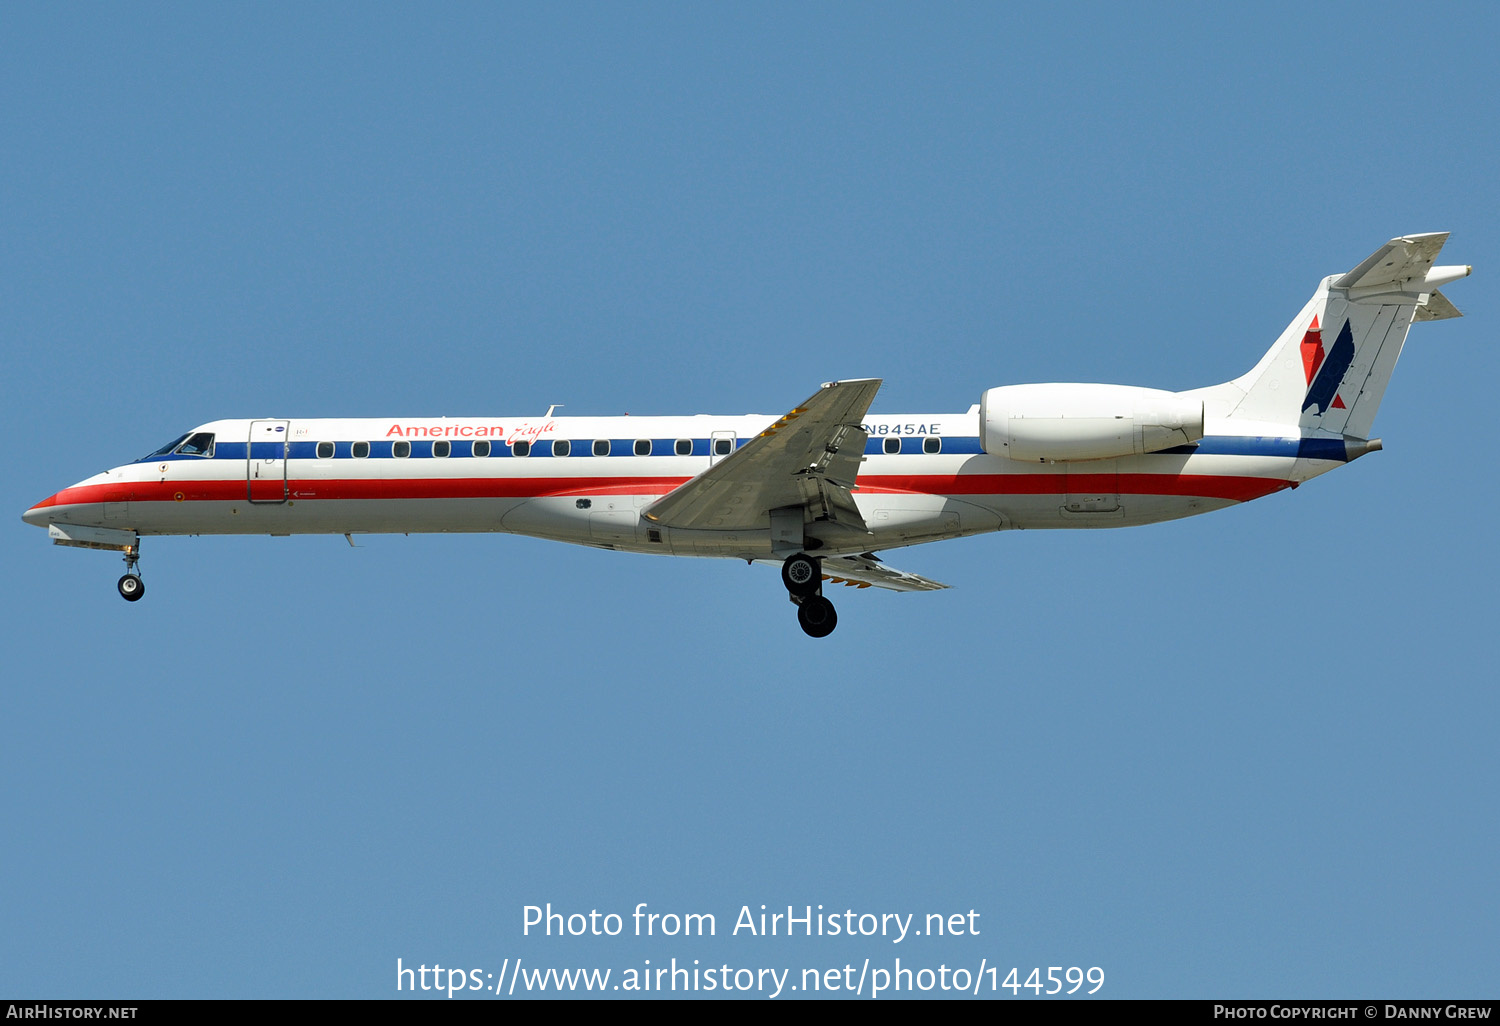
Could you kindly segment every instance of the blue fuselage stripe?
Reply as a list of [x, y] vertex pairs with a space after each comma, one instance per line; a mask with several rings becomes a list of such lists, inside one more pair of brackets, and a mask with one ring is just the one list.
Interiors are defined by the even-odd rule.
[[[1222, 455], [1297, 458], [1347, 462], [1344, 440], [1312, 437], [1236, 436], [1207, 436], [1195, 443], [1158, 450], [1152, 455]], [[288, 442], [255, 442], [251, 447], [250, 458], [269, 460], [281, 459], [316, 460], [319, 441]], [[182, 454], [155, 455], [135, 461], [139, 463], [210, 459], [246, 461], [246, 442], [217, 442], [211, 457]], [[899, 452], [887, 452], [886, 445], [894, 436], [868, 439], [864, 455], [920, 455], [932, 437], [901, 437]], [[946, 455], [978, 455], [984, 452], [979, 436], [940, 436], [939, 453]], [[592, 455], [594, 439], [569, 439], [569, 458], [606, 458]], [[368, 458], [384, 459], [394, 458], [394, 440], [369, 440]], [[434, 440], [409, 440], [411, 459], [446, 458], [433, 456]], [[608, 457], [635, 456], [635, 439], [611, 439]], [[651, 439], [651, 456], [676, 455], [676, 439]], [[553, 438], [531, 444], [529, 458], [553, 458]], [[474, 458], [471, 440], [451, 441], [450, 458]], [[354, 459], [352, 441], [334, 441], [332, 459]], [[709, 456], [712, 440], [707, 438], [690, 439], [692, 456]], [[516, 458], [508, 444], [494, 440], [488, 458]], [[750, 442], [749, 437], [736, 439], [737, 448]]]

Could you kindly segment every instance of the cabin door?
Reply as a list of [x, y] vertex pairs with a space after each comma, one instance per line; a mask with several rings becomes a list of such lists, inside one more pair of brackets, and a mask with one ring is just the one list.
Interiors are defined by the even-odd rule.
[[288, 496], [287, 481], [287, 466], [289, 422], [285, 420], [259, 420], [251, 422], [247, 460], [248, 499], [253, 503], [275, 504], [285, 502]]

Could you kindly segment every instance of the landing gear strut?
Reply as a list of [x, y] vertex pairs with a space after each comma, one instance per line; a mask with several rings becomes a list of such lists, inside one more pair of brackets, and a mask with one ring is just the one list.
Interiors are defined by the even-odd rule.
[[805, 633], [814, 638], [822, 638], [832, 633], [837, 623], [837, 615], [831, 602], [822, 595], [821, 561], [804, 553], [799, 553], [786, 559], [782, 567], [782, 579], [789, 593], [790, 600], [798, 607], [798, 621]]
[[124, 561], [126, 565], [126, 574], [119, 579], [117, 586], [120, 595], [128, 601], [135, 602], [142, 598], [145, 592], [144, 583], [136, 570], [140, 556], [139, 543], [125, 550]]

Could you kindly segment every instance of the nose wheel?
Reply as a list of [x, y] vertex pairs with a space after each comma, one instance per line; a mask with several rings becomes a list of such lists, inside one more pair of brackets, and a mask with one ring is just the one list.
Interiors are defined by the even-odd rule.
[[140, 552], [138, 543], [125, 550], [124, 560], [127, 572], [119, 580], [117, 586], [120, 595], [126, 600], [132, 602], [140, 600], [145, 592], [144, 584], [137, 570]]
[[837, 616], [832, 603], [822, 595], [821, 560], [803, 553], [799, 553], [783, 561], [782, 579], [791, 600], [798, 608], [798, 621], [804, 632], [813, 638], [822, 638], [832, 633], [837, 623]]

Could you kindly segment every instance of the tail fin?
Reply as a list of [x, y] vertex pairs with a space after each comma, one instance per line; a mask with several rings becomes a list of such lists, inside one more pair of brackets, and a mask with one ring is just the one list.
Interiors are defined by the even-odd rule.
[[1229, 383], [1200, 390], [1211, 415], [1296, 426], [1305, 430], [1321, 430], [1361, 439], [1368, 437], [1378, 407], [1413, 320], [1430, 320], [1462, 316], [1436, 288], [1470, 274], [1470, 266], [1433, 266], [1449, 233], [1433, 233], [1395, 238], [1348, 273], [1324, 279], [1312, 298], [1253, 370]]

